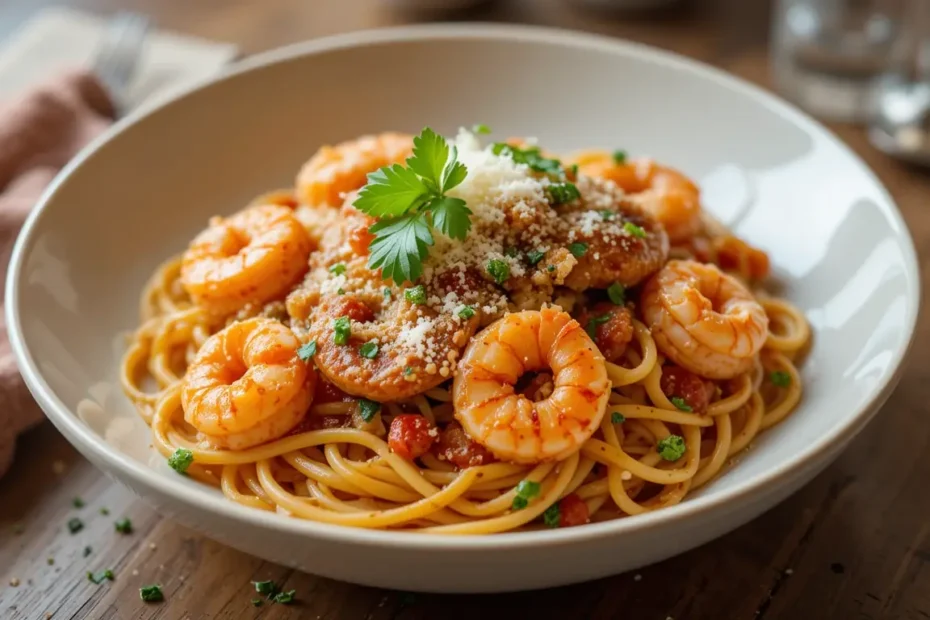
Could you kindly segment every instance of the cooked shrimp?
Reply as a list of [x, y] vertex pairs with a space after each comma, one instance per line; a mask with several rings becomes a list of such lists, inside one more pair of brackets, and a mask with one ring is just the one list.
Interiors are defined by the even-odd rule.
[[196, 303], [217, 314], [230, 314], [250, 303], [259, 305], [284, 295], [301, 277], [307, 271], [311, 242], [306, 232], [289, 207], [274, 205], [263, 205], [248, 208], [228, 218], [214, 218], [208, 227], [192, 241], [182, 260], [181, 281], [184, 288]]
[[591, 176], [610, 179], [631, 196], [629, 197], [665, 228], [673, 245], [686, 240], [701, 229], [700, 190], [694, 183], [679, 171], [660, 165], [649, 159], [637, 159], [617, 164], [609, 153], [596, 152], [581, 157], [577, 162], [581, 173]]
[[[581, 326], [566, 313], [556, 309], [548, 308], [538, 311], [526, 311], [506, 315], [479, 333], [467, 347], [454, 381], [453, 392], [455, 415], [468, 435], [500, 459], [520, 463], [534, 463], [565, 458], [578, 450], [597, 428], [605, 411], [610, 390], [604, 358]], [[535, 402], [515, 389], [516, 383], [526, 372], [552, 371], [552, 389], [547, 397]]]
[[412, 154], [412, 135], [389, 132], [365, 136], [333, 146], [323, 146], [302, 167], [296, 181], [298, 197], [308, 205], [320, 205], [339, 206], [343, 202], [342, 195], [365, 185], [368, 174], [384, 166], [402, 162]]
[[296, 354], [301, 343], [288, 327], [271, 319], [256, 318], [234, 323], [207, 339], [184, 376], [181, 397], [185, 420], [199, 431], [199, 438], [211, 448], [241, 450], [279, 438], [299, 424], [309, 409], [313, 396], [316, 379], [315, 371]]
[[660, 351], [677, 364], [703, 377], [714, 379], [729, 379], [749, 370], [769, 335], [768, 318], [763, 308], [744, 285], [715, 266], [686, 260], [672, 260], [645, 284], [641, 299], [642, 312]]

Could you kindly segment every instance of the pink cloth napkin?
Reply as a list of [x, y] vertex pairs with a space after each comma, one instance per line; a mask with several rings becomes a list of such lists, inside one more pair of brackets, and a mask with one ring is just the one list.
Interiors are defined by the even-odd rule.
[[[112, 122], [114, 109], [110, 99], [102, 86], [91, 74], [80, 71], [70, 71], [35, 86], [15, 99], [0, 104], [0, 292], [5, 284], [7, 268], [13, 244], [26, 217], [43, 191], [61, 168], [84, 146]], [[17, 436], [40, 421], [43, 415], [23, 383], [15, 362], [8, 339], [4, 315], [0, 312], [0, 477], [6, 472], [12, 460]]]

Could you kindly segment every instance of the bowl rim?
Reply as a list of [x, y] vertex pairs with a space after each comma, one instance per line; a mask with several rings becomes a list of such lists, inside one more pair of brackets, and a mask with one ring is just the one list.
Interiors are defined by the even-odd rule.
[[[649, 45], [603, 35], [550, 27], [473, 22], [454, 24], [422, 24], [361, 30], [318, 38], [264, 51], [236, 62], [220, 74], [167, 93], [122, 118], [82, 150], [54, 179], [31, 211], [14, 245], [7, 274], [5, 313], [11, 346], [27, 387], [53, 424], [86, 456], [132, 480], [135, 487], [143, 487], [174, 498], [201, 511], [216, 513], [242, 524], [300, 536], [372, 546], [444, 551], [471, 551], [495, 548], [517, 549], [542, 545], [570, 545], [667, 525], [738, 502], [748, 501], [774, 482], [794, 478], [850, 441], [872, 418], [899, 381], [907, 355], [912, 347], [920, 307], [921, 287], [917, 257], [909, 229], [888, 190], [861, 158], [831, 131], [792, 104], [750, 82], [705, 63]], [[894, 227], [903, 257], [905, 276], [914, 289], [908, 300], [904, 325], [908, 339], [895, 350], [895, 361], [879, 385], [847, 419], [776, 467], [729, 489], [693, 499], [658, 511], [572, 528], [475, 536], [440, 534], [417, 535], [413, 532], [373, 530], [291, 518], [242, 506], [179, 479], [175, 481], [118, 452], [96, 435], [60, 400], [42, 376], [26, 344], [21, 325], [18, 293], [25, 258], [40, 219], [64, 181], [101, 147], [135, 123], [166, 106], [208, 86], [279, 63], [336, 50], [380, 44], [471, 39], [540, 43], [636, 58], [695, 74], [725, 89], [749, 97], [763, 107], [842, 150], [877, 189]]]

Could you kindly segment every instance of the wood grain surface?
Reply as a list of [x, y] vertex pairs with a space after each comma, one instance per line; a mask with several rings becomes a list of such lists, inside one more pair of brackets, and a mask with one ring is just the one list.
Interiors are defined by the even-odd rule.
[[[795, 496], [746, 526], [703, 547], [641, 571], [572, 587], [511, 595], [471, 596], [418, 595], [345, 585], [274, 565], [216, 544], [164, 518], [88, 464], [47, 423], [23, 437], [13, 470], [0, 481], [0, 618], [211, 618], [410, 619], [498, 617], [756, 620], [855, 619], [930, 620], [930, 421], [930, 349], [926, 348], [930, 319], [923, 313], [914, 350], [900, 385], [879, 416], [834, 464]], [[713, 64], [767, 87], [769, 2], [750, 0], [694, 0], [649, 17], [583, 11], [571, 0], [504, 0], [485, 9], [459, 18], [544, 24], [608, 34], [657, 45]], [[425, 18], [392, 10], [388, 1], [352, 0], [71, 0], [68, 5], [105, 13], [121, 8], [147, 12], [163, 27], [238, 44], [246, 54], [316, 36]], [[869, 146], [860, 127], [832, 127], [875, 170], [897, 200], [912, 231], [925, 273], [930, 250], [930, 175], [889, 159]], [[0, 37], [8, 33], [50, 0], [4, 0], [0, 5]], [[297, 592], [295, 604], [254, 607], [251, 581], [270, 580]], [[167, 600], [149, 605], [140, 601], [139, 586], [160, 582]], [[85, 574], [109, 568], [116, 578], [95, 586]], [[123, 516], [132, 519], [132, 534], [116, 533], [114, 523]], [[84, 529], [69, 534], [68, 520], [80, 517]], [[78, 509], [71, 504], [76, 496], [87, 504]]]

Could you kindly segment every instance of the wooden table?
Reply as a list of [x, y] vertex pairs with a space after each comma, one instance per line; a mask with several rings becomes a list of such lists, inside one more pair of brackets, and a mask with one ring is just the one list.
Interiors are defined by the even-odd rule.
[[[698, 549], [642, 571], [581, 585], [540, 592], [493, 596], [412, 595], [343, 584], [286, 569], [224, 547], [159, 516], [151, 508], [111, 482], [78, 455], [47, 423], [22, 438], [15, 467], [0, 483], [0, 618], [185, 618], [464, 618], [487, 617], [676, 619], [930, 619], [930, 426], [926, 416], [930, 394], [930, 351], [917, 345], [900, 386], [879, 416], [836, 463], [795, 496], [743, 528]], [[769, 4], [758, 0], [695, 0], [676, 12], [645, 18], [613, 18], [584, 12], [561, 0], [510, 0], [470, 18], [547, 24], [611, 34], [668, 48], [721, 67], [766, 86]], [[320, 35], [412, 20], [372, 0], [70, 0], [73, 6], [106, 12], [123, 7], [148, 13], [164, 27], [239, 44], [245, 54]], [[875, 170], [901, 206], [925, 265], [930, 255], [930, 176], [888, 159], [870, 147], [859, 128], [833, 127]], [[250, 581], [271, 579], [297, 591], [298, 604], [253, 607]], [[49, 0], [6, 0], [0, 6], [0, 35], [8, 32]], [[161, 582], [167, 601], [147, 606], [139, 598], [140, 585]], [[86, 580], [87, 570], [113, 569], [116, 580], [95, 585]], [[115, 519], [131, 517], [134, 532], [125, 536], [114, 531]], [[41, 463], [58, 461], [56, 472], [33, 468], [30, 455], [42, 453]], [[86, 526], [76, 535], [68, 534], [67, 521], [77, 515]], [[925, 342], [930, 326], [926, 313], [918, 328], [918, 342]], [[87, 503], [78, 510], [71, 505], [75, 496]]]

